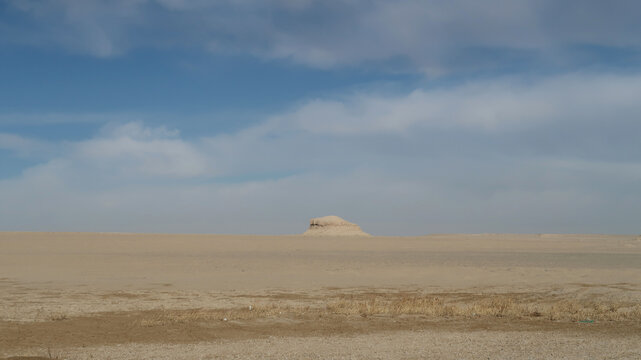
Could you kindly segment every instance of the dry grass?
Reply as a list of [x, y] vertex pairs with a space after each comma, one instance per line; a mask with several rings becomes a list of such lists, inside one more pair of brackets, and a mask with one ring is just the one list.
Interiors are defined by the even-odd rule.
[[641, 304], [597, 301], [559, 300], [534, 299], [516, 295], [490, 295], [467, 298], [418, 295], [392, 296], [379, 294], [364, 296], [335, 298], [320, 305], [308, 306], [273, 303], [248, 307], [225, 309], [161, 310], [144, 312], [139, 320], [139, 325], [146, 327], [180, 323], [199, 322], [248, 320], [265, 318], [286, 317], [349, 316], [388, 316], [392, 317], [408, 315], [439, 318], [466, 318], [497, 317], [513, 319], [532, 319], [556, 321], [575, 321], [588, 320], [611, 321], [641, 321]]
[[272, 317], [283, 314], [283, 311], [287, 311], [287, 308], [275, 304], [262, 306], [225, 309], [202, 309], [180, 310], [170, 310], [166, 309], [144, 312], [139, 324], [144, 327], [159, 326], [170, 324], [196, 322], [220, 321], [243, 320]]
[[67, 314], [63, 313], [52, 313], [47, 316], [47, 319], [50, 321], [62, 321], [68, 319], [68, 318]]

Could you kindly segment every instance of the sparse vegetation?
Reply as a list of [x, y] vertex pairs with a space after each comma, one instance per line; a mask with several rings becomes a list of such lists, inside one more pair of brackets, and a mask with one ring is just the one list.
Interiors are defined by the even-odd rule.
[[330, 312], [338, 314], [367, 316], [376, 315], [419, 315], [439, 317], [463, 317], [468, 318], [488, 316], [493, 317], [504, 317], [513, 319], [528, 318], [541, 318], [551, 320], [567, 320], [574, 321], [586, 319], [610, 321], [635, 320], [641, 320], [641, 305], [637, 304], [597, 301], [559, 300], [552, 301], [519, 299], [516, 295], [490, 295], [471, 300], [463, 301], [447, 301], [440, 297], [424, 296], [406, 296], [395, 298], [387, 298], [383, 296], [375, 296], [370, 299], [361, 300], [343, 299], [331, 303], [326, 307]]
[[160, 326], [175, 323], [183, 323], [197, 321], [246, 320], [279, 317], [344, 316], [416, 316], [442, 318], [470, 318], [497, 317], [513, 319], [530, 319], [556, 321], [577, 321], [586, 319], [604, 321], [641, 321], [641, 304], [598, 301], [527, 299], [511, 294], [496, 294], [463, 299], [456, 297], [449, 298], [441, 296], [417, 295], [394, 296], [378, 294], [365, 296], [346, 296], [332, 299], [322, 305], [308, 306], [275, 303], [253, 306], [251, 310], [247, 307], [224, 309], [163, 310], [146, 312], [138, 324], [142, 326]]
[[202, 309], [180, 310], [169, 310], [165, 309], [156, 311], [149, 311], [144, 313], [139, 325], [144, 327], [159, 326], [176, 323], [182, 323], [204, 321], [223, 321], [224, 319], [235, 320], [246, 320], [271, 317], [281, 314], [284, 308], [275, 304], [270, 305], [227, 309]]

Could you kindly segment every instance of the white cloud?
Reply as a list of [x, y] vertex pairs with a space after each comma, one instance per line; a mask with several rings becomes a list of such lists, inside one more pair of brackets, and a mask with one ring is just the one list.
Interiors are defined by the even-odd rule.
[[119, 126], [107, 126], [102, 132], [101, 136], [74, 144], [70, 155], [74, 161], [90, 168], [100, 169], [104, 173], [112, 173], [125, 177], [148, 176], [191, 177], [207, 174], [209, 166], [205, 157], [195, 146], [179, 138], [176, 130], [169, 130], [163, 127], [155, 128], [148, 128], [139, 123], [129, 123]]
[[[391, 98], [367, 92], [343, 98], [313, 100], [292, 110], [266, 118], [263, 123], [231, 134], [190, 138], [166, 127], [150, 127], [138, 122], [108, 125], [90, 139], [56, 144], [61, 150], [15, 178], [0, 180], [0, 229], [57, 230], [287, 233], [302, 231], [308, 217], [335, 213], [362, 224], [365, 229], [380, 234], [418, 234], [432, 232], [638, 232], [636, 214], [640, 213], [641, 149], [638, 145], [641, 109], [635, 96], [641, 91], [641, 76], [574, 74], [531, 82], [515, 79], [489, 80], [437, 89], [421, 89]], [[0, 147], [16, 150], [31, 147], [35, 140], [5, 133], [0, 139]]]
[[553, 122], [582, 122], [607, 121], [615, 114], [619, 117], [632, 118], [641, 112], [641, 104], [636, 96], [641, 92], [641, 74], [613, 75], [582, 74], [578, 73], [533, 81], [511, 78], [484, 80], [447, 88], [419, 89], [405, 95], [395, 96], [361, 93], [337, 99], [317, 99], [306, 103], [290, 112], [271, 119], [276, 129], [284, 125], [308, 132], [341, 135], [349, 134], [356, 135], [372, 133], [405, 133], [421, 128], [464, 128], [491, 131], [537, 126]]
[[30, 169], [26, 172], [37, 177], [55, 178], [63, 182], [81, 183], [89, 179], [102, 183], [115, 181], [120, 182], [143, 178], [148, 179], [157, 176], [169, 178], [187, 178], [211, 174], [211, 166], [206, 156], [200, 152], [196, 145], [180, 138], [177, 130], [169, 130], [164, 127], [151, 128], [143, 126], [139, 121], [120, 125], [107, 124], [96, 137], [80, 141], [66, 141], [54, 144], [10, 134], [0, 134], [0, 149], [12, 150], [23, 156], [48, 159], [47, 163]]

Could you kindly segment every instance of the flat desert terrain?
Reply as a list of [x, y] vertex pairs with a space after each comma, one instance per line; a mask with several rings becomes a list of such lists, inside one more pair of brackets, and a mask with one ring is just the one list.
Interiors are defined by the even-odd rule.
[[0, 232], [0, 359], [460, 359], [641, 359], [641, 241], [637, 236], [581, 235], [450, 234], [415, 237], [340, 237], [63, 233]]

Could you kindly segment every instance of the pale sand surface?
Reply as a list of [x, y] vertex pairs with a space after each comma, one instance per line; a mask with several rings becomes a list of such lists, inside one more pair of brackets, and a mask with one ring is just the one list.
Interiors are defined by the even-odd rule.
[[[66, 233], [34, 233], [0, 232], [0, 357], [35, 355], [65, 358], [165, 358], [169, 359], [216, 358], [412, 358], [498, 358], [641, 359], [641, 316], [634, 311], [641, 302], [641, 243], [636, 236], [584, 235], [523, 235], [501, 234], [465, 235], [435, 235], [420, 237], [333, 237]], [[435, 314], [401, 308], [389, 313], [368, 313], [362, 310], [337, 310], [336, 301], [416, 299], [437, 297], [446, 303]], [[465, 312], [466, 307], [498, 298], [509, 299], [509, 310], [502, 314]], [[560, 301], [579, 305], [600, 303], [598, 312], [577, 312], [556, 316], [552, 309]], [[597, 316], [595, 323], [576, 323], [582, 316]], [[264, 312], [238, 313], [250, 305]], [[460, 308], [452, 313], [446, 309], [449, 303]]]

